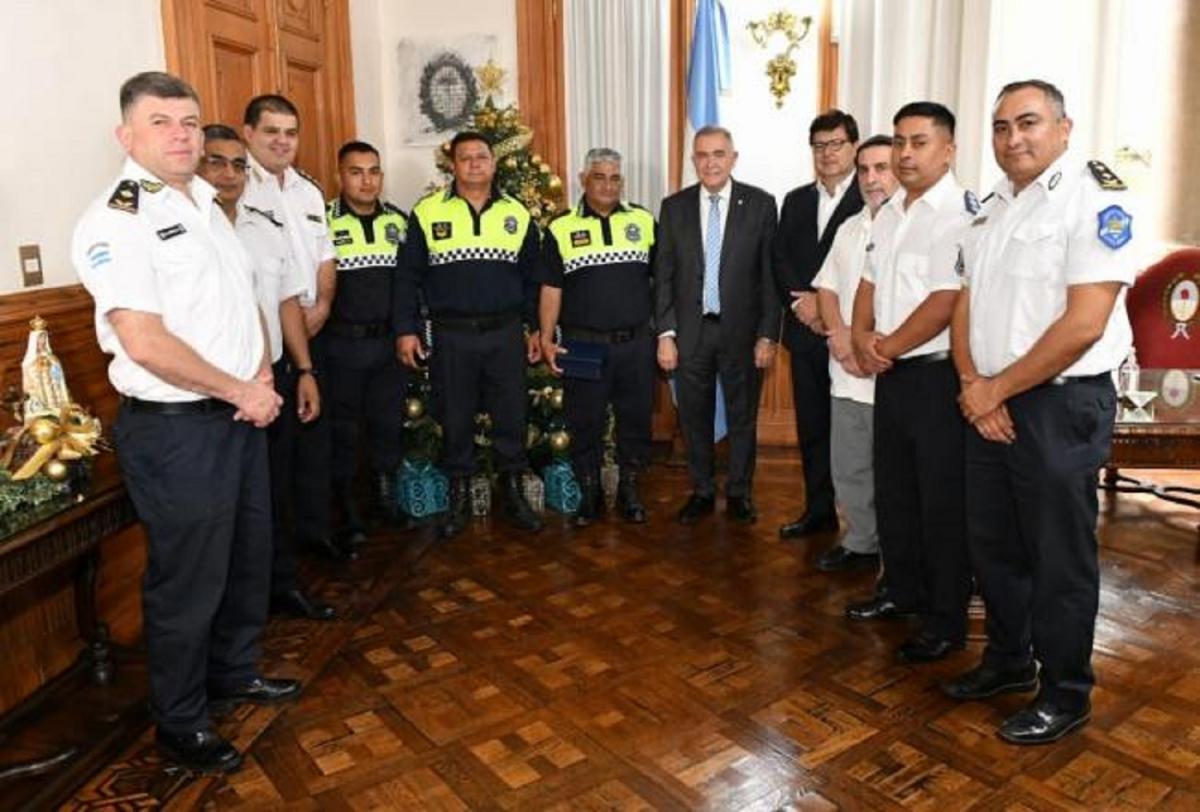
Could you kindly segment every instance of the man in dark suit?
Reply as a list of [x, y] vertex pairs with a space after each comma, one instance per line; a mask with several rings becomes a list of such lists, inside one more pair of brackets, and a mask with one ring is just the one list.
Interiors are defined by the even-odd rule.
[[863, 208], [863, 201], [854, 176], [854, 163], [859, 132], [853, 116], [833, 108], [812, 120], [809, 141], [813, 156], [815, 182], [793, 189], [785, 198], [773, 250], [773, 265], [779, 294], [791, 311], [784, 316], [783, 341], [790, 354], [794, 408], [804, 467], [806, 513], [780, 528], [780, 536], [787, 539], [838, 530], [830, 462], [830, 381], [825, 330], [820, 321], [812, 281], [825, 260], [840, 224]]
[[713, 512], [715, 504], [713, 421], [718, 374], [722, 384], [729, 431], [730, 457], [726, 490], [728, 516], [746, 524], [756, 519], [751, 493], [755, 454], [760, 371], [772, 363], [782, 311], [772, 276], [771, 247], [777, 221], [776, 202], [768, 192], [730, 179], [737, 157], [730, 132], [711, 125], [695, 133], [692, 160], [700, 182], [664, 199], [661, 209], [659, 242], [654, 263], [658, 338], [657, 361], [666, 372], [676, 371], [677, 397], [693, 492], [677, 516], [681, 523], [690, 524]]

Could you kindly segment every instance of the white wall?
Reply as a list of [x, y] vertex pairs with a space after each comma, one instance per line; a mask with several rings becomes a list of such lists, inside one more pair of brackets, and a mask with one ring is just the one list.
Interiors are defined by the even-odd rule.
[[165, 67], [159, 0], [52, 0], [9, 0], [3, 4], [3, 24], [0, 28], [0, 104], [7, 118], [0, 130], [0, 273], [0, 295], [22, 289], [18, 245], [40, 244], [45, 286], [63, 286], [78, 281], [69, 259], [70, 232], [85, 207], [117, 173], [124, 158], [112, 132], [120, 120], [117, 99], [120, 83], [136, 72]]
[[476, 34], [492, 34], [498, 39], [494, 62], [507, 71], [504, 99], [497, 102], [518, 101], [515, 0], [490, 0], [483, 2], [468, 0], [350, 0], [351, 38], [358, 137], [371, 143], [381, 150], [386, 174], [385, 197], [406, 210], [422, 195], [428, 183], [439, 178], [435, 168], [431, 146], [405, 147], [400, 144], [401, 116], [406, 115], [400, 104], [398, 43], [401, 38], [431, 39]]

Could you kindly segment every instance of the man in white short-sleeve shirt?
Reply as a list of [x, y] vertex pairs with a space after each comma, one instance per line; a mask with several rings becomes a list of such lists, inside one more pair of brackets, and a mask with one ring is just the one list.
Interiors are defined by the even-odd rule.
[[1000, 725], [999, 736], [1014, 744], [1035, 744], [1055, 741], [1088, 721], [1094, 676], [1090, 661], [1099, 593], [1097, 545], [1097, 472], [1109, 456], [1116, 404], [1112, 373], [1128, 354], [1132, 337], [1123, 299], [1138, 270], [1134, 223], [1136, 208], [1122, 182], [1103, 163], [1074, 161], [1066, 154], [1071, 127], [1060, 90], [1047, 82], [1033, 80], [1010, 83], [1000, 93], [993, 112], [993, 151], [1004, 174], [961, 240], [965, 291], [953, 321], [954, 357], [962, 384], [961, 409], [970, 426], [966, 442], [967, 540], [987, 609], [988, 643], [979, 666], [942, 687], [953, 699], [979, 699], [1001, 693], [1039, 690], [1032, 703]]

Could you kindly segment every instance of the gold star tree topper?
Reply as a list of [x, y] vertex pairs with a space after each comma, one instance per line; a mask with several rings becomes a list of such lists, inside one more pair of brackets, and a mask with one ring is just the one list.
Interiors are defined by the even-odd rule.
[[474, 69], [479, 81], [481, 90], [487, 95], [502, 94], [502, 86], [506, 71], [495, 64], [490, 57], [485, 65]]

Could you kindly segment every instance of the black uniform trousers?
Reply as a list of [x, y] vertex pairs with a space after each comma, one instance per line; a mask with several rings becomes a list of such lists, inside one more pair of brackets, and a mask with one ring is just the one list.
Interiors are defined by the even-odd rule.
[[272, 520], [272, 546], [271, 593], [279, 594], [299, 588], [297, 561], [297, 534], [292, 529], [292, 491], [294, 484], [296, 450], [300, 425], [297, 413], [296, 389], [298, 374], [286, 354], [272, 366], [275, 390], [283, 400], [279, 416], [267, 428]]
[[831, 405], [828, 348], [821, 344], [813, 348], [789, 354], [797, 433], [802, 454], [805, 485], [806, 515], [818, 517], [835, 516], [835, 500], [831, 469], [830, 437], [831, 433]]
[[609, 343], [600, 381], [563, 377], [565, 419], [572, 433], [572, 462], [577, 476], [594, 475], [603, 462], [603, 439], [607, 421], [608, 405], [612, 404], [615, 421], [617, 462], [622, 469], [640, 470], [649, 462], [656, 358], [656, 340], [646, 328], [629, 340]]
[[366, 426], [367, 458], [373, 472], [391, 472], [399, 467], [401, 459], [401, 439], [404, 419], [403, 406], [407, 374], [397, 357], [393, 340], [388, 336], [365, 338], [331, 336], [327, 340], [325, 378], [327, 385], [324, 389], [332, 425], [332, 475], [334, 481], [345, 482], [353, 479], [356, 472], [362, 425]]
[[1094, 680], [1091, 657], [1099, 591], [1099, 570], [1096, 531], [1098, 509], [1097, 472], [1109, 457], [1116, 402], [1111, 376], [1106, 373], [1092, 378], [1071, 379], [1064, 385], [1042, 385], [1007, 401], [1017, 440], [1011, 445], [989, 442], [970, 430], [966, 446], [968, 548], [985, 600], [988, 643], [983, 660], [1002, 669], [1026, 667], [1034, 657], [1041, 662], [1041, 696], [1064, 710], [1080, 710], [1086, 705]]
[[490, 415], [492, 423], [490, 433], [497, 471], [516, 472], [526, 469], [524, 448], [527, 396], [525, 346], [521, 322], [514, 318], [513, 322], [497, 327], [474, 328], [434, 324], [430, 365], [432, 393], [436, 415], [443, 428], [442, 470], [451, 478], [471, 476], [476, 470], [474, 439], [476, 432], [475, 415], [482, 410]]
[[889, 597], [902, 607], [916, 609], [924, 632], [957, 642], [965, 640], [970, 584], [965, 533], [964, 441], [966, 428], [957, 403], [958, 379], [950, 359], [928, 362], [899, 360], [891, 370], [876, 377], [874, 420], [874, 460], [876, 504], [881, 553], [884, 565], [883, 582]]
[[267, 618], [270, 571], [270, 506], [266, 432], [233, 419], [233, 407], [202, 414], [155, 414], [121, 407], [113, 433], [124, 481], [148, 538], [147, 568], [143, 581], [143, 621], [147, 649], [150, 709], [158, 727], [175, 734], [209, 728], [206, 687], [228, 688], [257, 676], [261, 634]]
[[756, 423], [761, 375], [753, 362], [753, 344], [731, 348], [721, 343], [719, 320], [705, 317], [702, 321], [695, 351], [687, 354], [680, 353], [676, 389], [682, 431], [687, 448], [688, 469], [695, 493], [703, 498], [715, 495], [714, 411], [717, 376], [720, 376], [726, 411], [729, 442], [729, 467], [725, 492], [728, 497], [750, 497], [756, 457]]

